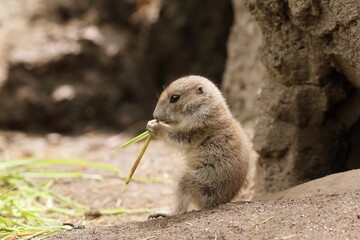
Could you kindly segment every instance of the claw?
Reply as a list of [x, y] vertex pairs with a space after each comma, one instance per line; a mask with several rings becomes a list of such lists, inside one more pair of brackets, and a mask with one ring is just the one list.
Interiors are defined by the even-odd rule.
[[164, 218], [169, 217], [175, 215], [172, 213], [154, 213], [150, 215], [149, 215], [148, 219], [155, 219], [160, 217]]

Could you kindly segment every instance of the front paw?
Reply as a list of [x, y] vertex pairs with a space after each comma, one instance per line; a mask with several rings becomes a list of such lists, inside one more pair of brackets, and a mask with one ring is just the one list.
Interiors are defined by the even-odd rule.
[[155, 134], [154, 133], [156, 130], [159, 124], [159, 122], [155, 119], [148, 121], [146, 128], [146, 130], [148, 130], [151, 134]]

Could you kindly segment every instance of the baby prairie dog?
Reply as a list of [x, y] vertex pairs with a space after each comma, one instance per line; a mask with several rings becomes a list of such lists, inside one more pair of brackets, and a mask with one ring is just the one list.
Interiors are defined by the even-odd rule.
[[242, 128], [230, 111], [223, 96], [217, 87], [209, 80], [203, 77], [191, 75], [178, 79], [172, 83], [164, 90], [159, 99], [153, 114], [154, 119], [148, 122], [147, 129], [153, 136], [171, 145], [182, 152], [186, 161], [186, 168], [177, 184], [176, 209], [171, 213], [153, 213], [149, 218], [165, 217], [186, 212], [191, 202], [200, 209], [209, 209], [231, 201], [236, 196], [246, 179], [249, 171], [251, 146]]

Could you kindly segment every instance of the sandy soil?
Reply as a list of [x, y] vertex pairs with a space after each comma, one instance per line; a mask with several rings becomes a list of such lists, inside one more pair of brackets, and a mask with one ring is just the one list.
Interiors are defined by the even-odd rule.
[[[304, 184], [283, 192], [260, 198], [248, 203], [239, 202], [224, 205], [217, 209], [202, 211], [193, 211], [183, 215], [164, 219], [147, 220], [148, 213], [139, 214], [119, 215], [108, 217], [101, 217], [95, 220], [85, 219], [70, 219], [73, 224], [85, 224], [87, 228], [60, 233], [48, 239], [360, 239], [360, 170], [333, 175]], [[106, 172], [100, 172], [105, 176], [103, 181], [77, 180], [59, 181], [56, 185], [56, 190], [82, 203], [89, 205], [95, 210], [99, 209], [119, 207], [134, 209], [138, 208], [161, 209], [171, 209], [173, 182], [182, 165], [179, 154], [157, 141], [152, 141], [135, 175], [137, 177], [149, 177], [161, 179], [162, 183], [143, 183], [131, 182], [125, 193], [121, 193], [122, 181], [114, 174]], [[86, 159], [110, 164], [118, 167], [122, 173], [127, 174], [142, 144], [137, 144], [127, 149], [111, 153], [113, 147], [125, 141], [134, 135], [93, 132], [78, 136], [62, 136], [57, 134], [37, 135], [9, 132], [0, 132], [0, 151], [5, 159], [18, 159], [24, 157], [53, 158], [66, 157]], [[94, 169], [79, 169], [93, 173]]]

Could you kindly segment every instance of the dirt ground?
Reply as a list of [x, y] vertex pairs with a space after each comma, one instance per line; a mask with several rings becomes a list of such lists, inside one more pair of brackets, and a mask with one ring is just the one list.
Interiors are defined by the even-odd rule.
[[[248, 203], [239, 202], [224, 205], [217, 209], [202, 211], [193, 211], [183, 215], [164, 219], [147, 220], [148, 213], [120, 215], [101, 217], [94, 220], [88, 219], [71, 219], [73, 224], [84, 224], [87, 228], [60, 233], [48, 239], [360, 239], [360, 170], [330, 176], [310, 182], [280, 193], [258, 199]], [[101, 181], [89, 180], [62, 180], [57, 183], [54, 189], [78, 201], [91, 206], [94, 210], [119, 207], [132, 209], [143, 208], [148, 208], [150, 212], [161, 209], [168, 210], [172, 208], [173, 199], [172, 194], [174, 180], [182, 165], [180, 154], [164, 145], [160, 141], [153, 140], [150, 145], [134, 177], [156, 178], [161, 181], [156, 183], [143, 183], [131, 182], [125, 193], [121, 193], [122, 182], [116, 174], [101, 171], [105, 178]], [[114, 147], [132, 137], [136, 134], [121, 134], [98, 132], [91, 132], [77, 136], [64, 136], [57, 134], [34, 135], [17, 132], [0, 132], [0, 151], [5, 159], [17, 159], [25, 157], [50, 158], [78, 158], [111, 164], [118, 167], [125, 176], [128, 172], [142, 144], [136, 144], [126, 149], [111, 153]], [[83, 170], [89, 172], [99, 172], [99, 170], [76, 168], [74, 170]]]
[[167, 219], [147, 220], [126, 223], [108, 227], [90, 228], [83, 230], [76, 230], [59, 234], [49, 239], [166, 239], [358, 239], [360, 235], [360, 220], [359, 209], [360, 191], [352, 193], [316, 196], [304, 199], [256, 202], [250, 203], [227, 204], [217, 209], [198, 212], [193, 212]]

